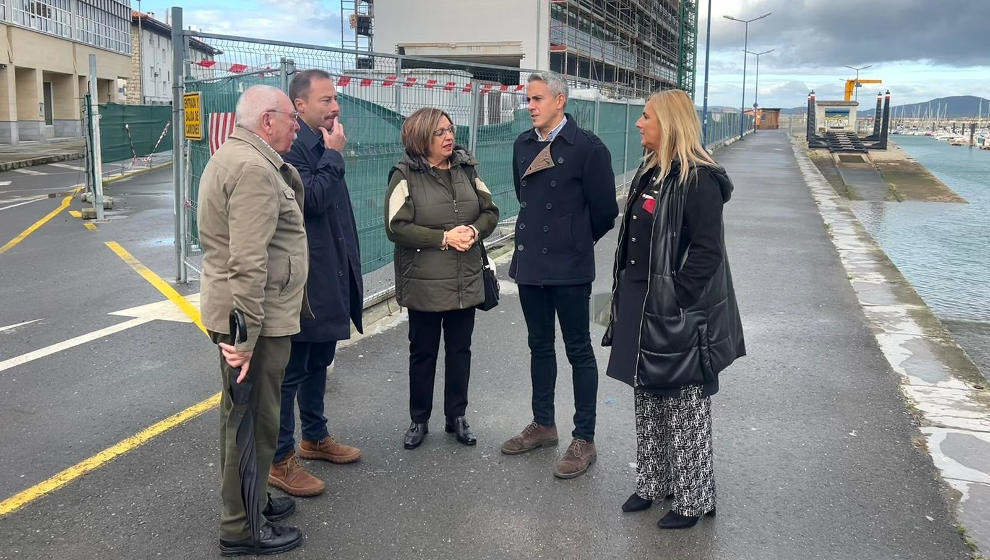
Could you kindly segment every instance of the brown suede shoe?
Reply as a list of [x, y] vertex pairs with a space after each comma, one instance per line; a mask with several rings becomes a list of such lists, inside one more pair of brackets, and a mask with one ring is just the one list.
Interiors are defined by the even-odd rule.
[[501, 453], [508, 455], [514, 455], [519, 454], [542, 447], [556, 446], [558, 442], [557, 430], [555, 426], [549, 427], [538, 424], [534, 421], [524, 428], [520, 434], [504, 442], [501, 447]]
[[324, 491], [325, 485], [323, 481], [307, 472], [300, 462], [298, 458], [293, 451], [283, 460], [272, 465], [268, 479], [270, 485], [278, 488], [291, 495], [299, 497], [307, 497], [319, 495]]
[[556, 464], [553, 473], [556, 477], [564, 479], [570, 479], [584, 474], [595, 461], [597, 454], [594, 443], [583, 439], [575, 438], [561, 458]]
[[325, 460], [333, 463], [340, 464], [352, 463], [358, 460], [362, 457], [361, 451], [355, 447], [346, 445], [336, 442], [332, 436], [328, 436], [318, 442], [302, 439], [298, 453], [300, 457], [308, 459], [314, 459]]

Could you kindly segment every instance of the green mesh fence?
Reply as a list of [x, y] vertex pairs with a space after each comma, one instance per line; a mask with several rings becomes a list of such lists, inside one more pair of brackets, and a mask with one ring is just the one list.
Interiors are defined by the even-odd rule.
[[[332, 49], [281, 44], [272, 45], [249, 39], [198, 36], [223, 51], [216, 63], [208, 67], [195, 66], [185, 91], [203, 93], [204, 124], [208, 125], [212, 113], [233, 113], [239, 94], [254, 84], [266, 84], [284, 88], [296, 71], [315, 67], [329, 72], [336, 82], [343, 126], [348, 139], [344, 154], [347, 181], [357, 221], [364, 273], [372, 272], [392, 262], [393, 246], [384, 235], [383, 204], [390, 170], [400, 159], [403, 151], [399, 132], [404, 118], [423, 106], [441, 108], [449, 114], [456, 127], [456, 143], [473, 149], [479, 164], [478, 173], [492, 193], [503, 220], [511, 220], [519, 213], [512, 180], [512, 144], [517, 136], [531, 127], [523, 85], [528, 74], [517, 68], [474, 66], [465, 62], [428, 60], [371, 53], [366, 57]], [[613, 170], [618, 177], [638, 166], [642, 152], [639, 134], [634, 125], [642, 111], [642, 101], [623, 101], [570, 99], [566, 108], [580, 127], [596, 132], [611, 152]], [[189, 243], [197, 245], [195, 204], [201, 174], [210, 156], [208, 126], [206, 139], [189, 143]], [[728, 123], [720, 120], [718, 134], [733, 134]]]
[[146, 156], [154, 152], [172, 150], [172, 136], [170, 127], [165, 137], [161, 138], [163, 132], [172, 119], [171, 106], [159, 105], [123, 105], [110, 103], [99, 106], [102, 162], [114, 162], [136, 157]]

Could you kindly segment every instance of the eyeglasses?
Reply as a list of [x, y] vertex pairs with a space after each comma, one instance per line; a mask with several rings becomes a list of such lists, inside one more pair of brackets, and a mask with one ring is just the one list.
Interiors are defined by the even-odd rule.
[[456, 136], [456, 128], [455, 124], [445, 128], [441, 128], [437, 129], [432, 132], [433, 136], [438, 137], [442, 137], [444, 134], [449, 132], [452, 136]]
[[298, 119], [299, 115], [298, 111], [287, 112], [275, 109], [271, 109], [271, 110], [266, 111], [266, 113], [272, 112], [286, 114], [290, 116], [293, 120]]

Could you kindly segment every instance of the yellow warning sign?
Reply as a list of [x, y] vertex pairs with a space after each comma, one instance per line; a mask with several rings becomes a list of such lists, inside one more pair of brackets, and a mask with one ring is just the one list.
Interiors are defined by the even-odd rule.
[[196, 92], [183, 94], [185, 138], [193, 140], [200, 140], [204, 139], [203, 128], [202, 92]]

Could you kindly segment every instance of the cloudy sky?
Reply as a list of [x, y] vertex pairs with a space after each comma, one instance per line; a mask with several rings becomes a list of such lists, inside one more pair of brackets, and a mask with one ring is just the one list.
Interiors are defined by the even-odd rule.
[[[724, 14], [746, 20], [772, 11], [770, 16], [749, 25], [749, 51], [776, 50], [760, 57], [759, 102], [763, 107], [791, 107], [803, 105], [809, 90], [815, 89], [820, 98], [841, 98], [844, 80], [854, 77], [854, 72], [842, 66], [874, 65], [860, 73], [860, 77], [883, 79], [882, 87], [891, 90], [895, 104], [917, 102], [948, 95], [979, 95], [990, 99], [990, 0], [712, 0], [712, 12], [709, 104], [739, 106], [741, 99], [744, 24], [724, 19]], [[190, 0], [183, 2], [185, 23], [207, 31], [327, 45], [340, 43], [339, 0]], [[699, 0], [699, 45], [696, 101], [702, 101], [707, 0]], [[162, 19], [174, 0], [143, 0], [140, 7]], [[748, 57], [746, 105], [753, 103], [756, 57]], [[869, 84], [860, 89], [861, 97], [872, 99], [879, 86]]]

